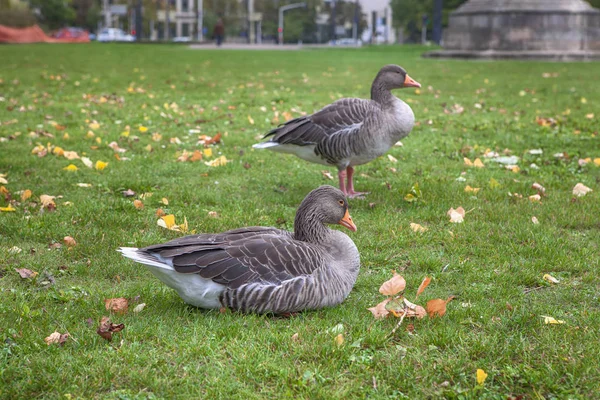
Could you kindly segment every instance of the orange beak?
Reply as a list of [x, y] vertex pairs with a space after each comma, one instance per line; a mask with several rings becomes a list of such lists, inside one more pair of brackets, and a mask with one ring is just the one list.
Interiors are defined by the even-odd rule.
[[404, 85], [404, 87], [415, 87], [420, 88], [421, 86], [422, 85], [413, 79], [407, 74], [405, 78]]
[[344, 216], [338, 223], [339, 224], [345, 227], [354, 232], [358, 231], [353, 221], [347, 209]]

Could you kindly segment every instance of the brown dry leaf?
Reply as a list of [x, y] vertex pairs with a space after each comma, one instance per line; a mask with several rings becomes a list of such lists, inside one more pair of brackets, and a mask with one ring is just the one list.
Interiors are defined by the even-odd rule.
[[464, 190], [464, 191], [468, 193], [472, 193], [477, 194], [480, 190], [480, 188], [474, 188], [469, 185], [467, 185]]
[[544, 194], [546, 190], [545, 187], [540, 184], [536, 182], [535, 181], [532, 185], [532, 188], [538, 191], [539, 194], [542, 195]]
[[112, 333], [121, 331], [124, 327], [124, 324], [115, 324], [110, 321], [109, 317], [102, 317], [99, 328], [97, 329], [97, 333], [107, 341], [112, 341]]
[[222, 133], [218, 133], [212, 138], [208, 138], [210, 139], [205, 140], [204, 145], [216, 144], [221, 142]]
[[125, 298], [112, 298], [110, 299], [105, 299], [105, 308], [109, 311], [121, 314], [125, 314], [128, 310], [128, 300]]
[[155, 215], [158, 217], [162, 217], [166, 215], [164, 211], [160, 208], [156, 210]]
[[536, 194], [528, 197], [531, 202], [539, 202], [541, 201], [541, 197], [540, 194]]
[[414, 298], [418, 298], [418, 297], [425, 289], [430, 283], [431, 282], [431, 278], [429, 277], [425, 277], [421, 283], [417, 291], [416, 297]]
[[67, 333], [63, 334], [58, 333], [60, 332], [55, 331], [49, 336], [44, 339], [47, 345], [57, 344], [62, 345], [66, 342], [68, 337], [71, 336]]
[[202, 152], [201, 152], [198, 150], [194, 150], [194, 151], [190, 159], [190, 161], [194, 162], [202, 160], [203, 156], [202, 157]]
[[393, 272], [393, 277], [387, 281], [382, 284], [379, 290], [381, 294], [389, 296], [393, 296], [405, 289], [406, 283], [405, 279], [394, 271]]
[[343, 345], [344, 341], [345, 341], [344, 336], [344, 335], [340, 333], [340, 334], [337, 335], [334, 340], [336, 345], [339, 347], [339, 346]]
[[448, 216], [450, 216], [450, 222], [455, 223], [462, 223], [464, 219], [465, 213], [465, 211], [463, 207], [458, 207], [457, 209], [451, 208], [447, 213]]
[[293, 342], [297, 342], [301, 339], [299, 339], [299, 335], [300, 334], [296, 333], [291, 336], [292, 343]]
[[420, 319], [424, 318], [427, 314], [426, 309], [421, 306], [413, 303], [404, 298], [403, 301], [406, 307], [405, 310], [406, 315], [405, 316], [409, 318], [415, 317], [419, 319]]
[[28, 189], [26, 190], [24, 190], [21, 194], [21, 201], [25, 201], [31, 197], [32, 195], [32, 191]]
[[77, 244], [74, 238], [70, 236], [65, 236], [63, 239], [64, 244], [68, 247], [73, 247], [77, 245]]
[[139, 210], [144, 208], [144, 205], [142, 201], [138, 199], [137, 199], [133, 201], [133, 203], [134, 207]]
[[379, 319], [384, 318], [389, 314], [389, 312], [386, 308], [386, 304], [391, 300], [388, 298], [383, 301], [375, 306], [367, 309], [373, 314], [373, 315], [375, 319]]
[[26, 279], [31, 278], [35, 278], [38, 274], [37, 272], [24, 268], [19, 269], [15, 268], [15, 271], [18, 272], [21, 277], [21, 278]]
[[76, 151], [64, 151], [63, 156], [69, 160], [79, 159], [80, 158]]
[[427, 312], [430, 318], [437, 316], [442, 317], [446, 312], [446, 307], [447, 303], [454, 299], [454, 296], [450, 296], [447, 300], [438, 299], [434, 299], [427, 302], [426, 307]]
[[328, 179], [333, 180], [333, 177], [330, 172], [326, 170], [322, 170], [321, 172], [323, 176], [323, 177]]
[[52, 196], [44, 194], [40, 196], [40, 200], [42, 204], [43, 208], [48, 209], [46, 210], [52, 211], [56, 209], [56, 203], [54, 202], [55, 196]]

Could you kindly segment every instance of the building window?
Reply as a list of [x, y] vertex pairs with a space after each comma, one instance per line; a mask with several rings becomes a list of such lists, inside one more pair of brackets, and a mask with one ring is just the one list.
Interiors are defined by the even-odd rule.
[[183, 37], [187, 37], [190, 36], [189, 33], [189, 23], [182, 23], [182, 35]]
[[182, 0], [181, 3], [181, 11], [189, 11], [189, 0]]

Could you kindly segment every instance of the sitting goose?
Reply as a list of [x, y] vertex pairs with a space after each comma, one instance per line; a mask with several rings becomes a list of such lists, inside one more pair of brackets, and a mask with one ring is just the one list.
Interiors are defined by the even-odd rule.
[[[365, 193], [354, 192], [353, 180], [354, 166], [364, 164], [386, 153], [396, 142], [409, 134], [414, 124], [414, 115], [409, 105], [391, 94], [392, 89], [408, 87], [422, 87], [419, 83], [409, 77], [402, 67], [395, 65], [386, 65], [379, 72], [371, 85], [371, 100], [352, 98], [340, 99], [311, 115], [293, 119], [267, 133], [264, 137], [273, 136], [270, 140], [253, 145], [257, 148], [267, 148], [274, 151], [294, 154], [302, 159], [320, 164], [337, 166], [340, 190], [349, 197], [359, 196]], [[347, 176], [347, 185], [343, 182]]]
[[185, 302], [197, 307], [218, 309], [222, 307], [248, 312], [283, 314], [337, 305], [348, 296], [357, 278], [360, 263], [358, 250], [352, 240], [344, 233], [328, 228], [325, 224], [339, 224], [355, 232], [356, 228], [349, 214], [347, 201], [343, 193], [332, 186], [321, 186], [308, 194], [297, 209], [294, 226], [294, 233], [270, 227], [248, 227], [217, 234], [202, 234], [183, 237], [161, 244], [149, 246], [141, 249], [121, 247], [119, 251], [126, 257], [150, 267], [150, 271], [166, 285], [176, 290]]

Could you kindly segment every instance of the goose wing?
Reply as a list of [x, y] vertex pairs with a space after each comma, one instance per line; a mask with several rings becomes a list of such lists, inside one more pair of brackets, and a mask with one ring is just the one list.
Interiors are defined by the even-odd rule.
[[308, 275], [324, 264], [324, 258], [318, 248], [305, 242], [294, 240], [289, 232], [271, 228], [252, 227], [240, 229], [215, 235], [203, 234], [176, 239], [169, 242], [140, 249], [141, 252], [170, 261], [177, 272], [191, 274], [198, 274], [202, 277], [224, 285], [231, 289], [236, 289], [243, 285], [251, 283], [279, 284], [284, 281], [303, 275]]
[[368, 117], [380, 111], [378, 104], [370, 100], [354, 98], [347, 98], [338, 100], [322, 109], [314, 114], [293, 119], [267, 133], [264, 138], [273, 136], [269, 141], [281, 144], [290, 144], [302, 146], [314, 144], [318, 144], [330, 137], [336, 135], [349, 136], [359, 131]]

